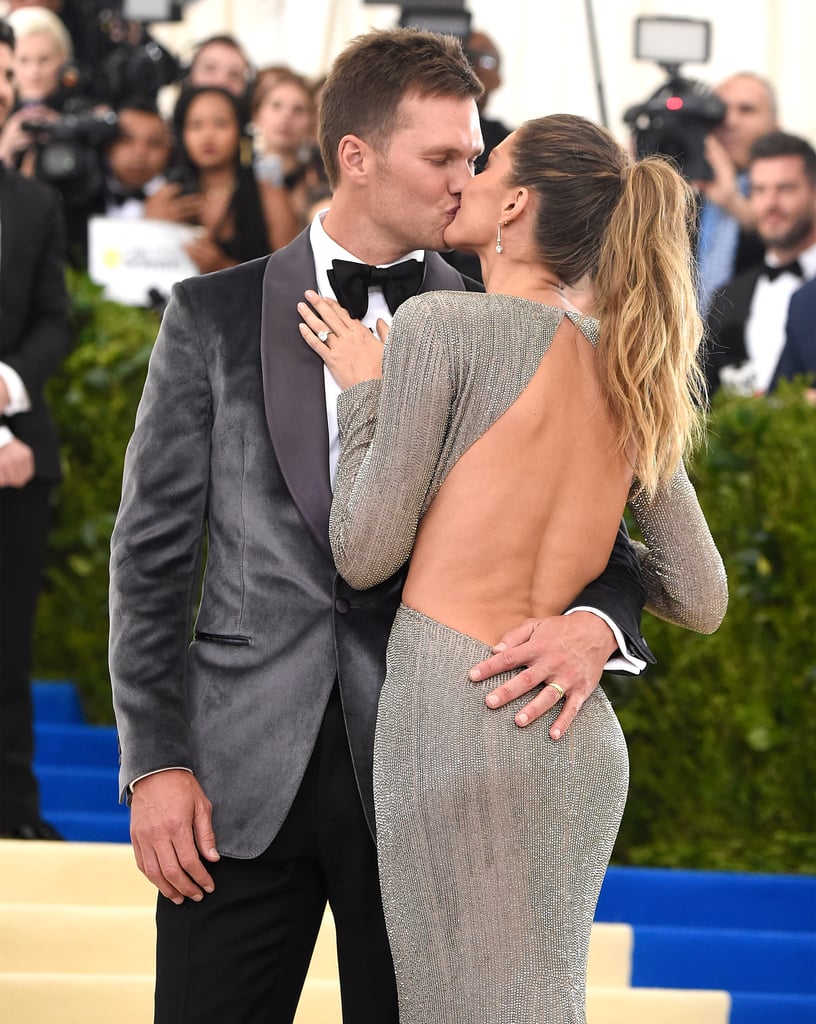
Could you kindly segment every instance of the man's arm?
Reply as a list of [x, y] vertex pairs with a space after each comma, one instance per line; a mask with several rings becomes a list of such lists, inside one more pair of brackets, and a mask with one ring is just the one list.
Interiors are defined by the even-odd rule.
[[[485, 696], [488, 707], [500, 708], [544, 683], [548, 684], [515, 715], [516, 724], [524, 728], [547, 712], [563, 698], [563, 708], [549, 730], [554, 741], [563, 735], [599, 682], [605, 667], [621, 667], [610, 662], [616, 652], [620, 653], [618, 641], [606, 618], [614, 623], [625, 640], [629, 654], [649, 663], [655, 660], [640, 632], [640, 619], [645, 599], [638, 558], [622, 521], [606, 571], [578, 596], [564, 615], [527, 620], [502, 638], [492, 657], [474, 666], [470, 675], [473, 682], [523, 667], [522, 671]], [[629, 671], [638, 671], [633, 663]]]
[[190, 637], [192, 608], [199, 579], [200, 556], [208, 486], [212, 413], [210, 385], [195, 316], [183, 286], [176, 285], [152, 354], [134, 431], [125, 460], [122, 500], [112, 538], [110, 582], [110, 669], [121, 754], [120, 785], [123, 799], [130, 797], [129, 784], [135, 780], [131, 803], [131, 837], [138, 865], [165, 896], [179, 903], [185, 897], [197, 899], [214, 884], [201, 859], [217, 860], [209, 801], [191, 772], [174, 770], [194, 767], [188, 736], [188, 713], [185, 683], [186, 652]]

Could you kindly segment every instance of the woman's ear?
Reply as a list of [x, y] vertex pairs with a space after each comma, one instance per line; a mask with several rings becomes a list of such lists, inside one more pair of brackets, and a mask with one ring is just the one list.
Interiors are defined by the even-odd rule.
[[526, 209], [530, 200], [529, 190], [525, 187], [515, 187], [507, 199], [502, 209], [501, 220], [506, 224], [510, 223], [521, 215]]

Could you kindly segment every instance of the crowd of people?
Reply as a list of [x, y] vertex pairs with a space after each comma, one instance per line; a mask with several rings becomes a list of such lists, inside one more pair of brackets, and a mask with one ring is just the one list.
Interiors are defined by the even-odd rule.
[[[63, 20], [47, 7], [23, 5], [11, 11], [7, 20], [17, 40], [13, 64], [16, 102], [0, 134], [0, 160], [23, 174], [44, 179], [61, 191], [67, 225], [69, 258], [77, 267], [87, 267], [87, 221], [94, 215], [130, 219], [142, 217], [196, 225], [202, 229], [185, 249], [200, 273], [221, 269], [269, 253], [287, 244], [309, 221], [314, 207], [328, 200], [329, 192], [316, 141], [318, 85], [284, 66], [254, 69], [239, 42], [226, 34], [201, 41], [178, 81], [167, 84], [173, 106], [168, 117], [159, 109], [166, 96], [147, 78], [120, 85], [113, 103], [75, 60], [73, 41]], [[74, 170], [48, 158], [58, 145], [68, 142], [82, 155]]]

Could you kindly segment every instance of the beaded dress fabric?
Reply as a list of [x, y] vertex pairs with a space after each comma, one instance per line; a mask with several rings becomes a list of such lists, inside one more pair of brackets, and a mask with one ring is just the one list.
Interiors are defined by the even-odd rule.
[[[561, 705], [525, 730], [513, 724], [514, 705], [491, 713], [483, 698], [501, 679], [478, 686], [468, 680], [468, 669], [491, 652], [485, 644], [404, 605], [398, 611], [389, 641], [386, 679], [380, 699], [375, 744], [374, 780], [381, 887], [398, 988], [402, 1024], [583, 1024], [588, 947], [595, 906], [623, 812], [628, 782], [628, 758], [620, 725], [603, 691], [597, 687], [561, 741], [553, 742], [547, 732]], [[343, 392], [337, 404], [342, 446], [330, 523], [331, 540], [339, 571], [355, 587], [363, 589], [391, 576], [409, 557], [420, 520], [457, 460], [517, 399], [534, 375], [565, 315], [596, 345], [597, 321], [516, 297], [439, 292], [419, 296], [400, 306], [389, 335], [382, 381], [367, 381]], [[724, 612], [725, 582], [722, 564], [685, 473], [681, 470], [664, 495], [632, 504], [647, 543], [639, 548], [649, 603], [658, 614], [695, 629], [714, 630]]]

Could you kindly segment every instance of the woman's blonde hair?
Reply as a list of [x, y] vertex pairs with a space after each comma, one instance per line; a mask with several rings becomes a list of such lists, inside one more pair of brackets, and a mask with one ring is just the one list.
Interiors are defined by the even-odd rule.
[[618, 448], [631, 454], [638, 485], [650, 493], [672, 476], [682, 459], [702, 437], [704, 384], [698, 356], [703, 327], [697, 310], [691, 238], [696, 207], [693, 190], [666, 159], [654, 155], [634, 163], [609, 132], [589, 120], [573, 115], [554, 115], [525, 123], [518, 131], [512, 155], [511, 184], [527, 186], [537, 198], [536, 242], [542, 259], [565, 284], [574, 284], [587, 274], [593, 279], [596, 301], [592, 312], [600, 321], [599, 359], [602, 391], [618, 427]]
[[55, 43], [57, 48], [68, 58], [73, 55], [73, 44], [70, 34], [61, 19], [49, 9], [35, 6], [18, 8], [6, 16], [6, 20], [12, 27], [17, 41], [30, 36], [39, 34], [47, 36]]

